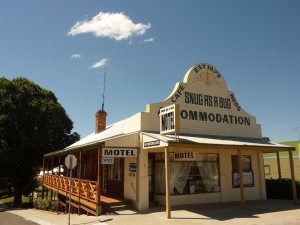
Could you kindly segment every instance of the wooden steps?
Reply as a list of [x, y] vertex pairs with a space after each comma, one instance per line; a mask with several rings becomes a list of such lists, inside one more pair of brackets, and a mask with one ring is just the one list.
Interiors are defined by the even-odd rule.
[[102, 202], [102, 207], [103, 213], [109, 213], [124, 210], [132, 210], [133, 208], [132, 201], [130, 200], [122, 199], [122, 200], [114, 202], [106, 203]]

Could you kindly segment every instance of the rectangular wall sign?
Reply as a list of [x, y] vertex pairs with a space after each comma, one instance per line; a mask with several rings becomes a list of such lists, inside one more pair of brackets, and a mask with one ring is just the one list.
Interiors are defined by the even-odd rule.
[[116, 148], [104, 147], [102, 150], [102, 156], [103, 158], [107, 157], [116, 158], [114, 157], [118, 158], [133, 157], [137, 157], [137, 149], [133, 148]]

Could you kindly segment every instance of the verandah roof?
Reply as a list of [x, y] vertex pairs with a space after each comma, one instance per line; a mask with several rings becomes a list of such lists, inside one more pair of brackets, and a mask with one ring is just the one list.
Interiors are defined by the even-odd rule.
[[143, 134], [153, 138], [161, 141], [167, 143], [167, 146], [181, 146], [183, 145], [191, 147], [214, 148], [218, 147], [221, 148], [230, 148], [253, 149], [258, 150], [264, 152], [271, 152], [295, 150], [295, 148], [288, 146], [272, 142], [265, 141], [260, 139], [249, 138], [233, 137], [210, 136], [198, 135], [200, 136], [181, 134], [176, 138], [175, 135], [163, 135], [155, 133], [149, 132], [143, 132]]
[[[180, 134], [177, 140], [174, 135], [162, 135], [158, 133], [152, 132], [142, 132], [143, 134], [166, 143], [167, 146], [181, 146], [181, 145], [206, 148], [208, 147], [217, 148], [215, 147], [229, 148], [256, 149], [263, 152], [271, 152], [295, 150], [296, 148], [276, 143], [269, 142], [259, 139], [250, 138], [232, 137], [213, 136], [201, 135], [196, 135]], [[78, 151], [82, 149], [86, 149], [90, 148], [95, 147], [99, 144], [112, 139], [121, 137], [131, 134], [125, 134], [124, 127], [125, 120], [123, 120], [108, 126], [106, 129], [99, 133], [93, 133], [73, 144], [61, 150], [45, 154], [45, 157], [68, 154], [69, 153]]]

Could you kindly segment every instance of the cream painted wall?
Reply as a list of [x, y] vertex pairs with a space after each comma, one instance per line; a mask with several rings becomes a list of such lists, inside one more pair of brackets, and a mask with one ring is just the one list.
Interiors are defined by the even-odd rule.
[[131, 200], [136, 201], [136, 189], [137, 191], [136, 182], [136, 174], [135, 172], [135, 176], [130, 176], [129, 164], [132, 163], [136, 163], [136, 158], [125, 158], [124, 173], [124, 197]]
[[142, 151], [139, 153], [138, 160], [139, 160], [138, 165], [138, 169], [137, 167], [138, 173], [137, 171], [138, 179], [138, 198], [137, 205], [136, 205], [138, 210], [141, 210], [149, 208], [149, 187], [148, 168], [148, 155], [147, 151]]
[[[171, 199], [171, 206], [189, 204], [209, 203], [221, 202], [220, 201], [221, 197], [221, 193], [219, 191], [218, 193], [198, 194], [181, 195], [171, 196], [170, 201]], [[161, 205], [166, 205], [166, 197], [162, 195], [155, 195], [155, 201], [156, 201]]]
[[[232, 172], [231, 155], [237, 155], [237, 150], [220, 150], [220, 156], [221, 186], [221, 191], [222, 195], [221, 197], [223, 202], [234, 201], [240, 201], [240, 189], [232, 187]], [[257, 200], [266, 199], [265, 189], [265, 185], [263, 181], [262, 176], [260, 175], [260, 171], [262, 168], [262, 163], [261, 156], [258, 155], [256, 151], [248, 151], [242, 150], [242, 155], [251, 155], [251, 161], [254, 179], [254, 187], [245, 187], [245, 200]], [[261, 174], [263, 174], [263, 171], [261, 171]], [[257, 159], [260, 157], [260, 160]]]

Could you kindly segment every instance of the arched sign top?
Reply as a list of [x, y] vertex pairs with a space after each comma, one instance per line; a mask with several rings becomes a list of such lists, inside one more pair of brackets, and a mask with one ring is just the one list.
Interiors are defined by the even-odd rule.
[[199, 86], [203, 89], [223, 89], [227, 91], [227, 86], [225, 81], [223, 77], [219, 71], [213, 66], [211, 64], [205, 63], [201, 63], [196, 65], [189, 69], [185, 76], [183, 80], [183, 83], [188, 83], [191, 85], [195, 85]]
[[261, 128], [259, 124], [256, 124], [256, 118], [245, 111], [238, 102], [233, 92], [228, 90], [225, 80], [219, 71], [213, 66], [207, 63], [199, 63], [188, 70], [184, 77], [183, 81], [176, 84], [174, 89], [170, 95], [164, 100], [161, 102], [147, 105], [147, 111], [153, 118], [159, 115], [160, 108], [176, 104], [180, 105], [180, 133], [227, 136], [261, 138]]

